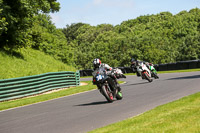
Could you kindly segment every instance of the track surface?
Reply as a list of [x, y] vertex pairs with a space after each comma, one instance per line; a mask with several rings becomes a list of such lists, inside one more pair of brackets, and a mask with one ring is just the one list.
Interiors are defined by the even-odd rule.
[[[96, 90], [92, 91], [71, 96], [69, 96], [49, 101], [18, 108], [8, 110], [0, 112], [0, 133], [74, 133], [85, 132], [131, 117], [142, 113], [155, 107], [175, 100], [180, 98], [200, 91], [200, 72], [188, 72], [186, 73], [160, 74], [160, 79], [155, 80], [151, 83], [149, 83], [145, 80], [143, 80], [139, 77], [133, 76], [127, 76], [125, 80], [126, 84], [121, 85], [123, 94], [123, 99], [112, 103], [107, 103], [104, 97]], [[80, 79], [83, 81], [89, 79]]]

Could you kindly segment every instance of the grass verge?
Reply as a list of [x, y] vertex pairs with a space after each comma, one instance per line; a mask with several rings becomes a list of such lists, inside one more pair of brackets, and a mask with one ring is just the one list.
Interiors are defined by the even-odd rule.
[[186, 72], [191, 72], [200, 71], [200, 68], [196, 68], [198, 69], [188, 69], [180, 70], [166, 71], [158, 71], [158, 74], [167, 73], [173, 73]]
[[154, 133], [166, 132], [173, 133], [199, 133], [200, 131], [200, 118], [199, 120], [200, 112], [200, 93], [198, 93], [188, 96], [176, 101], [163, 105], [159, 106], [152, 110], [145, 112], [145, 113], [135, 117], [116, 123], [91, 131], [90, 133], [108, 133], [112, 132], [119, 133]]

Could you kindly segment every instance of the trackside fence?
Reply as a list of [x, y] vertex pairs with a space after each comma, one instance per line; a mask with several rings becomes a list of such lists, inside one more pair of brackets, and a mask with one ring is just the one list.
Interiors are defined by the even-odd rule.
[[41, 93], [55, 89], [64, 88], [74, 86], [79, 86], [80, 84], [80, 75], [79, 71], [75, 72], [63, 71], [65, 72], [53, 72], [41, 74], [39, 75], [29, 76], [17, 78], [6, 79], [0, 80], [0, 101], [10, 100], [13, 99], [20, 98], [32, 95], [40, 94]]

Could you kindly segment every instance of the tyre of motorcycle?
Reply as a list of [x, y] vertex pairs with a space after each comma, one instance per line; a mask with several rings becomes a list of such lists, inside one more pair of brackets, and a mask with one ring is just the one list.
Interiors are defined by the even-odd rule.
[[154, 81], [152, 80], [154, 79], [151, 79], [149, 75], [148, 76], [147, 72], [143, 72], [145, 78], [150, 82]]
[[104, 84], [103, 86], [102, 84], [101, 91], [102, 93], [105, 97], [109, 103], [112, 103], [114, 99], [112, 92], [108, 84]]
[[118, 91], [116, 95], [116, 99], [119, 100], [120, 100], [124, 97], [123, 96], [121, 91]]
[[158, 75], [156, 74], [158, 73], [152, 72], [152, 74], [155, 79], [159, 79]]
[[107, 82], [109, 85], [110, 89], [113, 93], [113, 97], [115, 98], [117, 93], [117, 83], [115, 79], [114, 80], [114, 76], [113, 78], [109, 78], [108, 77]]
[[157, 79], [159, 79], [159, 75], [158, 77], [157, 73], [154, 72], [156, 80]]

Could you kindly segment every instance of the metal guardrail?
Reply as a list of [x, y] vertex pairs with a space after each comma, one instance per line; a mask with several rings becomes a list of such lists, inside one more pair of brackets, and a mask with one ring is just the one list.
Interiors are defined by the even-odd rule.
[[80, 84], [80, 75], [79, 71], [75, 72], [71, 72], [66, 71], [62, 72], [52, 72], [38, 75], [30, 76], [23, 77], [17, 78], [6, 79], [0, 80], [0, 101], [10, 100], [13, 99], [20, 98], [32, 95], [38, 94], [51, 90], [55, 89], [64, 88], [72, 86], [79, 86]]

